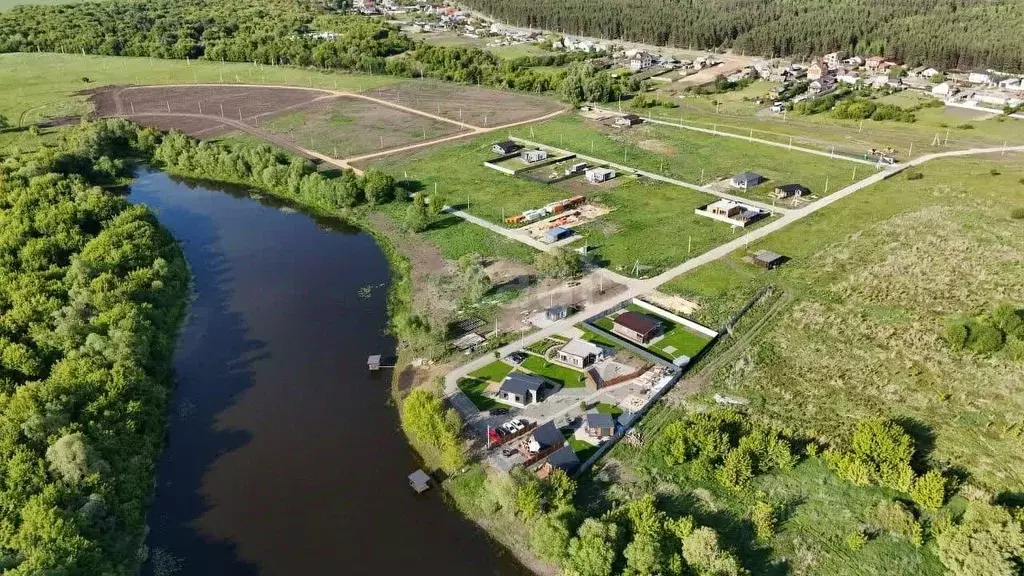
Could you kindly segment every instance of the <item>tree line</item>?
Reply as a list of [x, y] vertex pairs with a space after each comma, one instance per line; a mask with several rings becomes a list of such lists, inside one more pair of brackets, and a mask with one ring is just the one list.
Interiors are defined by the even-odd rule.
[[1007, 71], [1024, 71], [1024, 37], [1019, 33], [1024, 25], [1024, 0], [797, 0], [785, 2], [781, 0], [653, 0], [639, 3], [629, 0], [552, 0], [544, 3], [525, 0], [467, 0], [466, 4], [511, 24], [604, 38], [707, 49], [730, 48], [738, 52], [768, 56], [806, 56], [839, 50], [895, 58], [908, 63], [950, 68], [990, 67]]
[[157, 134], [119, 120], [72, 128], [58, 145], [4, 158], [0, 164], [0, 356], [0, 571], [9, 574], [125, 574], [133, 572], [139, 559], [144, 524], [157, 456], [162, 445], [165, 408], [171, 386], [170, 367], [176, 330], [183, 315], [187, 288], [187, 269], [179, 247], [149, 211], [97, 186], [121, 182], [131, 170], [121, 158], [148, 156], [157, 142]]

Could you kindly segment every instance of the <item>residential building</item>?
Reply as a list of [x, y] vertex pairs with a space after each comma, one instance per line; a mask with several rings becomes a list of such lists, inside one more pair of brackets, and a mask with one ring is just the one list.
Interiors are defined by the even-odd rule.
[[584, 368], [594, 363], [603, 356], [603, 348], [585, 340], [578, 338], [574, 338], [560, 348], [557, 352], [557, 357], [558, 361], [578, 368]]
[[820, 79], [824, 76], [828, 74], [829, 69], [825, 62], [819, 59], [815, 59], [807, 69], [807, 76], [808, 80], [815, 81]]
[[756, 265], [769, 270], [778, 267], [786, 261], [786, 257], [770, 251], [763, 250], [755, 253], [753, 257], [753, 263]]
[[954, 95], [959, 90], [951, 82], [947, 81], [938, 84], [931, 89], [931, 93], [936, 96], [947, 97]]
[[815, 95], [822, 94], [834, 90], [836, 84], [834, 79], [830, 76], [824, 76], [819, 79], [812, 81], [808, 87], [808, 92]]
[[843, 58], [845, 57], [845, 53], [839, 51], [826, 54], [823, 58], [824, 63], [826, 64], [829, 69], [834, 70], [838, 68], [843, 62]]
[[1014, 91], [1024, 90], [1024, 81], [1020, 78], [1007, 78], [1002, 80], [998, 84], [1000, 89], [1007, 90], [1016, 90]]
[[615, 435], [616, 423], [614, 417], [609, 414], [594, 412], [588, 412], [585, 416], [584, 427], [587, 433], [591, 436], [598, 438], [605, 438]]
[[835, 79], [840, 83], [854, 85], [859, 84], [861, 80], [859, 76], [852, 74], [846, 74], [838, 75]]
[[843, 64], [855, 68], [862, 66], [865, 62], [864, 59], [859, 56], [852, 56], [844, 60], [843, 59]]
[[758, 174], [750, 172], [745, 172], [734, 175], [729, 182], [733, 187], [746, 190], [756, 186], [764, 182], [765, 178]]
[[550, 454], [542, 465], [537, 470], [536, 474], [539, 479], [546, 480], [557, 468], [568, 474], [574, 472], [581, 464], [577, 455], [570, 445], [566, 444]]
[[590, 168], [585, 171], [585, 177], [587, 181], [593, 184], [603, 183], [612, 179], [617, 175], [613, 170], [597, 167], [599, 168]]
[[868, 81], [869, 85], [876, 89], [886, 87], [890, 79], [888, 75], [880, 74], [871, 77]]
[[636, 72], [642, 71], [651, 67], [653, 63], [653, 59], [652, 55], [645, 51], [639, 51], [630, 57], [629, 62], [629, 67], [631, 71]]
[[980, 84], [987, 85], [993, 83], [991, 75], [985, 71], [981, 70], [969, 72], [968, 78], [968, 82], [974, 84]]
[[529, 440], [525, 445], [527, 451], [525, 455], [529, 456], [547, 452], [551, 453], [565, 445], [565, 438], [552, 421], [548, 422], [534, 429], [530, 436]]
[[522, 407], [542, 401], [542, 390], [548, 386], [545, 380], [535, 375], [516, 372], [512, 372], [502, 382], [498, 391], [498, 396], [501, 401]]
[[784, 185], [777, 186], [771, 194], [773, 198], [782, 199], [793, 197], [802, 197], [810, 194], [810, 190], [807, 188], [799, 184], [782, 184]]
[[612, 332], [628, 340], [642, 345], [647, 343], [657, 335], [660, 328], [660, 322], [648, 315], [632, 311], [626, 311], [617, 315], [613, 320]]
[[548, 154], [545, 150], [533, 149], [531, 150], [526, 150], [521, 153], [521, 159], [527, 163], [533, 163], [538, 162], [544, 160], [548, 158]]
[[920, 76], [923, 78], [929, 79], [941, 73], [940, 71], [934, 68], [926, 68], [920, 72]]
[[548, 244], [552, 244], [559, 241], [572, 236], [573, 230], [558, 226], [548, 229], [545, 233], [543, 241]]
[[570, 312], [570, 307], [563, 305], [550, 306], [545, 311], [545, 316], [548, 321], [556, 321], [561, 320], [569, 316]]
[[765, 216], [767, 212], [758, 208], [727, 199], [722, 199], [708, 205], [697, 208], [694, 212], [698, 215], [711, 218], [735, 226], [744, 227], [756, 221]]
[[629, 127], [642, 123], [642, 119], [638, 115], [634, 114], [626, 114], [616, 118], [615, 122], [616, 126]]
[[504, 155], [508, 155], [512, 154], [520, 149], [520, 146], [511, 140], [505, 140], [503, 141], [497, 142], [492, 145], [492, 151], [497, 154]]
[[885, 72], [896, 65], [896, 63], [888, 60], [885, 57], [878, 56], [867, 58], [864, 65], [867, 70], [875, 72]]

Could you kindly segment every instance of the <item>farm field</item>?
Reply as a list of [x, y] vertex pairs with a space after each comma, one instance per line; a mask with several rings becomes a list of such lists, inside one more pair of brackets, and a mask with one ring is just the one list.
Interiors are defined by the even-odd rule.
[[382, 85], [364, 93], [379, 99], [392, 102], [476, 126], [486, 127], [530, 120], [563, 109], [563, 105], [551, 98], [517, 93], [505, 92], [484, 88], [428, 80], [408, 80], [386, 86]]
[[513, 129], [514, 135], [527, 139], [696, 184], [708, 184], [744, 171], [756, 172], [768, 178], [768, 182], [748, 191], [732, 191], [736, 194], [764, 198], [777, 184], [800, 183], [811, 189], [814, 194], [822, 195], [828, 179], [830, 192], [851, 182], [855, 166], [860, 177], [867, 175], [872, 167], [727, 137], [720, 137], [662, 125], [644, 124], [627, 129], [615, 127], [610, 122], [598, 122], [575, 116], [562, 116], [539, 124]]
[[922, 179], [893, 178], [842, 201], [749, 246], [747, 250], [768, 249], [793, 258], [777, 270], [765, 271], [741, 262], [741, 252], [698, 269], [661, 287], [702, 304], [697, 319], [710, 324], [736, 310], [758, 287], [769, 284], [791, 292], [795, 298], [741, 358], [711, 375], [710, 389], [748, 398], [755, 414], [828, 440], [848, 430], [854, 420], [877, 415], [903, 419], [932, 440], [930, 461], [962, 466], [974, 482], [992, 491], [1017, 490], [1024, 482], [1024, 465], [1015, 431], [1024, 410], [1024, 362], [1014, 360], [1006, 349], [990, 355], [953, 351], [940, 334], [951, 317], [984, 313], [1003, 301], [1024, 309], [1021, 221], [1010, 218], [1012, 210], [1024, 207], [1024, 169], [1017, 157], [944, 160], [923, 166]]
[[298, 145], [335, 158], [342, 158], [434, 139], [459, 132], [458, 126], [414, 114], [365, 100], [341, 97], [317, 101], [300, 107], [292, 111], [260, 119], [260, 129], [283, 136]]
[[79, 115], [93, 110], [88, 98], [78, 92], [110, 85], [123, 85], [219, 83], [270, 84], [357, 91], [397, 83], [397, 78], [322, 72], [288, 67], [258, 66], [241, 63], [225, 63], [137, 58], [28, 53], [0, 54], [0, 86], [8, 87], [0, 92], [0, 113], [12, 119], [15, 124], [37, 122], [45, 119]]

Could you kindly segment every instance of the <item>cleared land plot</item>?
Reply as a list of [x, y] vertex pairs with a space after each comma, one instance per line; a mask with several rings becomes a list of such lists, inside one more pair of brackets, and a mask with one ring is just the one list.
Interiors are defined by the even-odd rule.
[[80, 115], [93, 110], [88, 95], [80, 93], [98, 86], [213, 83], [270, 84], [359, 91], [397, 82], [395, 78], [322, 72], [288, 67], [258, 66], [242, 63], [217, 63], [199, 60], [190, 63], [180, 60], [50, 54], [11, 53], [0, 55], [0, 87], [0, 112], [16, 123], [33, 123], [44, 119]]
[[621, 273], [632, 275], [634, 267], [639, 263], [639, 276], [650, 276], [757, 227], [753, 225], [743, 229], [735, 229], [727, 224], [694, 214], [695, 209], [716, 199], [710, 195], [686, 188], [658, 182], [623, 179], [619, 186], [590, 194], [590, 200], [613, 209], [608, 213], [590, 223], [574, 228], [596, 252], [599, 259], [609, 267]]
[[539, 356], [531, 355], [520, 365], [526, 370], [555, 382], [567, 388], [581, 388], [585, 386], [585, 376], [580, 372], [567, 367], [549, 362]]
[[365, 94], [384, 100], [394, 102], [475, 126], [486, 127], [530, 120], [562, 109], [562, 105], [549, 98], [493, 90], [472, 86], [444, 83], [428, 80], [417, 80], [372, 90]]
[[673, 127], [648, 123], [626, 129], [614, 126], [610, 121], [602, 122], [566, 115], [528, 127], [515, 128], [512, 133], [520, 137], [696, 184], [707, 184], [746, 171], [755, 172], [767, 178], [767, 182], [748, 191], [732, 190], [735, 195], [763, 198], [778, 184], [799, 183], [811, 189], [813, 194], [823, 195], [827, 179], [832, 192], [853, 181], [855, 167], [861, 179], [872, 171], [871, 167], [728, 137], [716, 136]]
[[260, 119], [259, 125], [262, 130], [281, 135], [301, 146], [335, 158], [342, 158], [379, 150], [401, 146], [434, 139], [459, 132], [460, 128], [454, 125], [361, 99], [340, 97], [314, 102], [292, 111]]
[[212, 121], [221, 116], [235, 120], [273, 113], [303, 105], [329, 94], [325, 92], [283, 87], [279, 88], [240, 86], [156, 86], [103, 88], [94, 93], [93, 102], [99, 115], [145, 114], [150, 113], [160, 114], [173, 113], [198, 114], [210, 116]]
[[1024, 308], [1024, 259], [1024, 241], [1020, 221], [1009, 218], [1012, 209], [1024, 206], [1024, 168], [1015, 160], [956, 159], [925, 164], [920, 181], [899, 176], [867, 189], [751, 245], [747, 250], [768, 249], [793, 258], [777, 270], [765, 271], [742, 262], [740, 253], [698, 269], [662, 287], [702, 304], [698, 317], [708, 323], [712, 313], [721, 318], [737, 308], [761, 285], [772, 284], [794, 293], [794, 301], [739, 359], [711, 375], [712, 389], [746, 397], [761, 416], [829, 440], [848, 430], [857, 419], [879, 415], [908, 419], [934, 441], [929, 460], [964, 467], [976, 482], [994, 491], [1019, 488], [1024, 482], [1024, 461], [1015, 429], [1024, 410], [1024, 363], [1012, 360], [1004, 350], [988, 357], [950, 350], [941, 337], [942, 327], [951, 316], [989, 310], [1003, 300]]

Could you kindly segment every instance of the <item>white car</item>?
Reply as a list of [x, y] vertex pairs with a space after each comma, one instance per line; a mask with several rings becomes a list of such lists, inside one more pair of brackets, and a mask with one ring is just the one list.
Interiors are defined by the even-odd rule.
[[518, 430], [511, 422], [506, 422], [500, 427], [503, 429], [513, 434], [519, 431]]
[[520, 420], [516, 419], [509, 422], [508, 424], [513, 427], [516, 432], [522, 431], [525, 427]]

